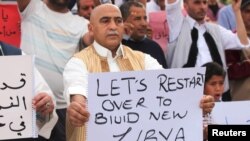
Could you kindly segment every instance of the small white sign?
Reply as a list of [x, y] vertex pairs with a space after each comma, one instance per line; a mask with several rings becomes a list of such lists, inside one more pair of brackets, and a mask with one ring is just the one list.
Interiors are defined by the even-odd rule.
[[215, 124], [226, 124], [224, 125], [231, 124], [229, 125], [235, 124], [240, 125], [238, 124], [249, 125], [250, 123], [250, 113], [249, 109], [250, 105], [250, 101], [233, 101], [231, 102], [216, 102], [215, 106], [213, 109], [212, 113], [212, 117], [214, 121]]
[[33, 128], [35, 127], [33, 122], [35, 117], [33, 114], [34, 110], [32, 109], [33, 87], [33, 65], [32, 56], [1, 56], [0, 59], [1, 72], [0, 75], [0, 130], [1, 136], [0, 134], [0, 139], [9, 139], [24, 138], [33, 137], [34, 132]]

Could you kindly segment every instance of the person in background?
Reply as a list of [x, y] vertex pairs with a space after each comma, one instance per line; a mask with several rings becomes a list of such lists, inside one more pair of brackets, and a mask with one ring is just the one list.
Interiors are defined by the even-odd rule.
[[[103, 4], [96, 7], [92, 12], [90, 19], [89, 29], [90, 33], [94, 35], [94, 43], [72, 57], [69, 61], [66, 66], [63, 74], [64, 78], [65, 90], [65, 96], [69, 105], [67, 111], [67, 137], [68, 141], [86, 141], [86, 136], [85, 123], [88, 121], [90, 114], [87, 109], [87, 103], [86, 103], [88, 96], [87, 97], [88, 73], [107, 72], [134, 71], [145, 70], [150, 70], [163, 69], [161, 65], [157, 61], [149, 55], [141, 52], [132, 50], [128, 47], [121, 44], [123, 33], [124, 28], [123, 19], [120, 11], [118, 7], [114, 5], [110, 4]], [[212, 96], [204, 96], [201, 100], [200, 105], [204, 112], [205, 113], [210, 113], [214, 105], [214, 100]]]
[[65, 127], [66, 109], [67, 105], [63, 95], [63, 77], [62, 75], [65, 65], [69, 59], [74, 53], [79, 51], [78, 45], [81, 39], [85, 45], [92, 43], [91, 37], [88, 33], [87, 25], [89, 21], [77, 15], [74, 15], [69, 11], [68, 6], [70, 0], [48, 0], [44, 1], [38, 0], [17, 0], [18, 6], [21, 13], [21, 29], [22, 33], [21, 38], [21, 48], [25, 53], [35, 55], [35, 63], [37, 68], [49, 85], [52, 90], [57, 102], [56, 107], [56, 111], [58, 115], [59, 119], [54, 129], [50, 140], [57, 141], [65, 141]]
[[115, 5], [119, 7], [125, 2], [131, 1], [135, 1], [140, 2], [146, 7], [147, 0], [115, 0]]
[[218, 14], [219, 10], [224, 6], [219, 0], [208, 0], [208, 4], [207, 17], [211, 20], [209, 21], [216, 22], [217, 22]]
[[[217, 102], [221, 101], [221, 98], [224, 91], [224, 82], [226, 74], [226, 72], [223, 68], [222, 66], [215, 62], [209, 62], [201, 66], [204, 67], [206, 67], [205, 79], [204, 90], [204, 95], [209, 95], [214, 97], [215, 102]], [[203, 133], [204, 141], [207, 141], [208, 137], [208, 125], [213, 124], [215, 124], [215, 122], [211, 114], [209, 113], [204, 115], [203, 116]]]
[[[20, 139], [16, 139], [6, 140], [7, 141], [47, 141], [51, 134], [51, 132], [57, 121], [58, 117], [55, 111], [56, 102], [52, 92], [48, 85], [39, 72], [35, 67], [34, 74], [34, 81], [35, 95], [32, 102], [33, 107], [36, 111], [39, 116], [38, 115], [37, 120], [42, 126], [38, 129], [39, 131], [38, 135], [39, 135], [37, 139], [31, 138]], [[0, 42], [0, 57], [4, 56], [21, 55], [25, 55], [21, 50], [21, 49], [15, 47], [1, 41]]]
[[148, 17], [149, 13], [153, 12], [164, 11], [165, 9], [165, 0], [152, 0], [146, 3], [146, 10], [147, 15]]
[[90, 15], [92, 11], [96, 5], [95, 6], [94, 0], [77, 0], [77, 11], [78, 15], [85, 18], [89, 20], [90, 19]]
[[[146, 13], [144, 5], [139, 2], [134, 1], [130, 1], [123, 3], [120, 7], [120, 9], [123, 19], [125, 25], [130, 25], [134, 28], [130, 28], [124, 29], [127, 33], [121, 43], [135, 50], [141, 51], [150, 55], [158, 61], [163, 67], [163, 68], [167, 68], [166, 63], [165, 57], [162, 49], [156, 42], [148, 38], [147, 37], [147, 26], [148, 26]], [[125, 37], [128, 36], [128, 38]]]
[[213, 96], [216, 102], [220, 101], [223, 93], [224, 91], [224, 82], [226, 74], [226, 73], [222, 66], [215, 62], [209, 62], [201, 66], [204, 67], [206, 67], [205, 81], [204, 88], [204, 93], [205, 95], [209, 95]]
[[234, 31], [236, 30], [236, 23], [235, 16], [233, 10], [232, 4], [228, 4], [230, 5], [227, 5], [221, 8], [218, 13], [217, 23], [225, 28], [229, 30]]
[[[167, 56], [167, 63], [168, 67], [172, 68], [191, 67], [199, 67], [204, 64], [211, 61], [216, 62], [223, 66], [226, 71], [226, 67], [225, 50], [232, 49], [236, 49], [240, 50], [246, 47], [250, 46], [249, 42], [241, 15], [240, 6], [242, 0], [232, 0], [232, 6], [237, 20], [237, 34], [232, 33], [231, 31], [224, 28], [212, 22], [205, 22], [206, 13], [208, 5], [206, 0], [184, 0], [184, 6], [188, 14], [185, 18], [183, 15], [181, 9], [181, 0], [167, 0], [167, 6], [166, 4], [167, 13], [167, 18], [169, 26], [169, 40]], [[231, 96], [229, 88], [228, 78], [226, 76], [225, 83], [225, 92], [222, 97], [224, 101], [231, 101]]]
[[[241, 100], [250, 100], [250, 86], [249, 88], [250, 80], [250, 48], [246, 48], [242, 50], [226, 50], [226, 57], [228, 69], [228, 73], [230, 85], [232, 96], [232, 100], [238, 101]], [[245, 26], [247, 33], [249, 39], [250, 37], [250, 0], [243, 0], [241, 6], [241, 10], [242, 16]]]

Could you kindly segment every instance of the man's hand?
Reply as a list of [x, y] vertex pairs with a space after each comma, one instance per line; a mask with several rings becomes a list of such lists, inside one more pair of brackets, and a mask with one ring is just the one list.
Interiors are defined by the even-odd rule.
[[152, 38], [153, 34], [153, 31], [149, 24], [147, 26], [147, 38], [152, 39], [153, 37]]
[[131, 36], [131, 34], [132, 34], [134, 29], [134, 25], [128, 22], [124, 22], [124, 34], [129, 35], [127, 36]]
[[49, 114], [53, 112], [54, 108], [53, 100], [52, 100], [51, 96], [50, 96], [46, 93], [41, 93], [37, 94], [34, 98], [32, 102], [33, 108], [35, 108], [38, 113], [39, 111], [42, 115], [46, 115]]
[[89, 112], [87, 111], [86, 104], [86, 99], [81, 95], [75, 95], [71, 96], [71, 101], [70, 105], [67, 109], [68, 118], [70, 123], [74, 126], [78, 127], [82, 126], [88, 121], [90, 113], [89, 115]]
[[234, 12], [239, 11], [240, 11], [241, 4], [242, 0], [232, 0], [232, 7], [233, 11], [236, 11]]
[[94, 42], [94, 38], [92, 33], [90, 32], [88, 32], [84, 34], [82, 38], [82, 41], [85, 47], [86, 47], [93, 43]]
[[203, 112], [204, 115], [211, 112], [215, 104], [214, 99], [212, 96], [208, 95], [204, 95], [200, 102], [200, 107], [202, 108]]

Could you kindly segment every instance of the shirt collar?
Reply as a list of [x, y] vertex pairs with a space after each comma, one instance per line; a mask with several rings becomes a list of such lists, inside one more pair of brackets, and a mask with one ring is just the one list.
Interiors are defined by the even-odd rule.
[[[94, 41], [93, 45], [96, 51], [100, 56], [109, 58], [113, 58], [112, 56], [112, 52], [108, 49], [102, 46], [98, 43], [95, 41]], [[124, 51], [122, 45], [123, 44], [120, 44], [117, 50], [116, 55], [114, 58], [118, 57], [119, 56], [124, 56]]]

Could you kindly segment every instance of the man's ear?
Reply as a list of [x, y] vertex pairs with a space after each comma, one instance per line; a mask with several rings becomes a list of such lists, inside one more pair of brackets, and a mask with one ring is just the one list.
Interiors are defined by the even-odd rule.
[[88, 28], [89, 32], [93, 32], [93, 26], [92, 28], [93, 25], [89, 23], [88, 26]]

